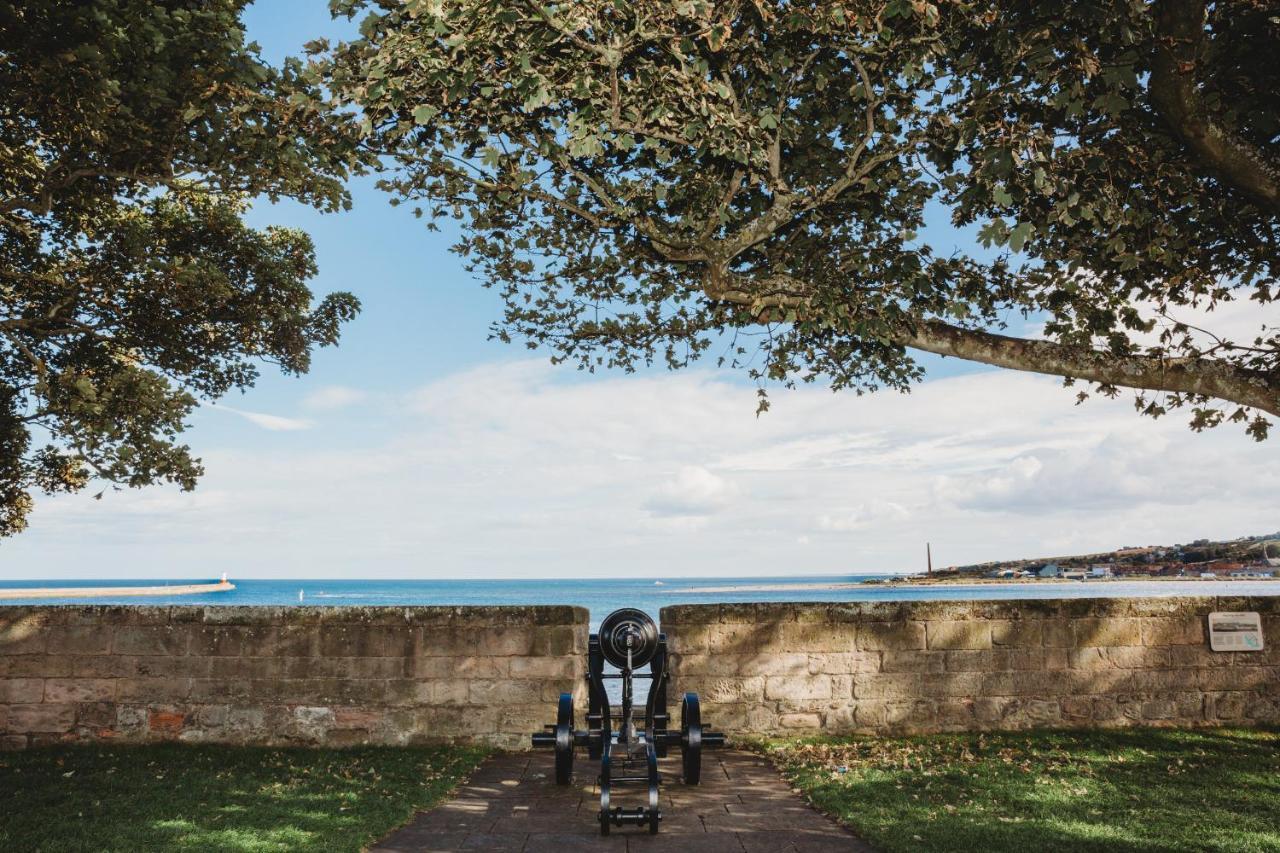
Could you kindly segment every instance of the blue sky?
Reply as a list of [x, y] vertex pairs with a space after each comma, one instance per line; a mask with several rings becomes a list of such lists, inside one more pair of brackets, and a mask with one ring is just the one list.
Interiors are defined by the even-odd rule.
[[[251, 222], [302, 227], [315, 238], [320, 269], [314, 291], [352, 290], [365, 306], [338, 348], [318, 352], [310, 375], [291, 379], [265, 370], [255, 389], [198, 411], [186, 439], [204, 459], [209, 474], [193, 495], [168, 488], [39, 499], [29, 532], [0, 546], [0, 572], [9, 577], [352, 577], [609, 576], [619, 571], [650, 575], [814, 574], [920, 569], [926, 539], [938, 565], [1274, 531], [1280, 527], [1273, 487], [1280, 474], [1274, 443], [1258, 446], [1234, 428], [1196, 437], [1178, 417], [1156, 422], [1134, 416], [1129, 399], [1073, 405], [1074, 395], [1054, 380], [926, 357], [930, 378], [911, 395], [835, 396], [820, 388], [773, 392], [773, 411], [757, 420], [753, 389], [741, 376], [711, 368], [588, 376], [548, 365], [545, 355], [486, 340], [499, 300], [470, 277], [447, 249], [456, 232], [431, 232], [363, 179], [353, 184], [354, 211], [326, 216], [293, 203], [255, 206]], [[269, 60], [278, 61], [317, 36], [341, 37], [354, 27], [330, 20], [323, 1], [263, 0], [248, 9], [246, 26]], [[954, 245], [973, 252], [972, 234], [956, 233], [939, 215], [922, 236], [945, 253]], [[1256, 307], [1218, 313], [1219, 323], [1257, 323]]]

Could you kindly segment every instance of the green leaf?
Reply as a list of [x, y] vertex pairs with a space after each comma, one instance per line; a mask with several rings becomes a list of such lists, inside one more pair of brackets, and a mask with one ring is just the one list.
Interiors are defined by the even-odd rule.
[[416, 125], [424, 125], [430, 123], [434, 117], [438, 114], [439, 110], [433, 106], [427, 105], [420, 105], [413, 110], [413, 119]]
[[1023, 248], [1034, 229], [1033, 225], [1029, 222], [1019, 222], [1012, 230], [1009, 235], [1008, 244], [1011, 249], [1015, 252], [1020, 252]]

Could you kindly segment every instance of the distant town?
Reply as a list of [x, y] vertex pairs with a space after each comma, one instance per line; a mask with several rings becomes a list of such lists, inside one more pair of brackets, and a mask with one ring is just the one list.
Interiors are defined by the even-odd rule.
[[1184, 544], [1125, 546], [1109, 552], [1055, 557], [988, 562], [980, 564], [934, 568], [930, 565], [924, 572], [903, 577], [908, 582], [970, 581], [982, 579], [1001, 580], [1096, 580], [1112, 578], [1173, 579], [1280, 579], [1280, 532], [1269, 534], [1222, 541], [1199, 539]]

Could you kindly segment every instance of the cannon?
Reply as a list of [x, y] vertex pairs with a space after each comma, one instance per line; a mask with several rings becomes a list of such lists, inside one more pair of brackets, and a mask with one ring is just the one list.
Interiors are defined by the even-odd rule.
[[[724, 734], [704, 729], [697, 693], [685, 693], [681, 699], [679, 728], [672, 728], [668, 707], [668, 660], [666, 639], [649, 616], [640, 610], [625, 607], [609, 614], [589, 640], [587, 667], [588, 706], [585, 729], [576, 729], [573, 693], [560, 694], [556, 722], [532, 736], [532, 746], [554, 749], [555, 782], [560, 785], [572, 784], [576, 749], [585, 748], [590, 760], [599, 761], [600, 808], [597, 815], [601, 835], [608, 835], [612, 826], [646, 826], [651, 834], [657, 833], [662, 816], [659, 804], [660, 775], [658, 760], [674, 748], [680, 751], [682, 781], [689, 786], [699, 784], [702, 748], [724, 746]], [[647, 803], [628, 808], [613, 803], [614, 787], [625, 785], [647, 785]], [[642, 716], [633, 708], [633, 681], [639, 677], [652, 681]], [[621, 711], [616, 717], [605, 687], [606, 680], [621, 680]], [[606, 663], [618, 671], [606, 673]]]

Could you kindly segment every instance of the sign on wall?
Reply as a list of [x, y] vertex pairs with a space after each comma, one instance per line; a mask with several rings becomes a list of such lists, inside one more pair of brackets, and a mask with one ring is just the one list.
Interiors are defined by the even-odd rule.
[[1209, 614], [1209, 626], [1210, 646], [1212, 651], [1259, 651], [1263, 649], [1263, 635], [1260, 615], [1256, 612], [1215, 612]]

